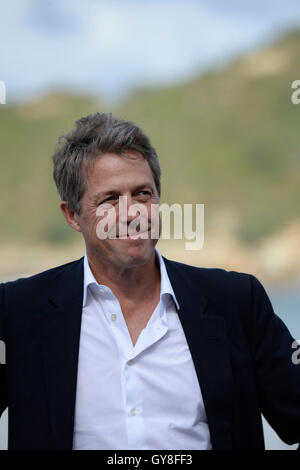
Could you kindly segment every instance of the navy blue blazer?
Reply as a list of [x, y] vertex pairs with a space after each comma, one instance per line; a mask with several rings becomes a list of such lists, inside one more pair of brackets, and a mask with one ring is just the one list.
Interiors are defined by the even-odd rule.
[[[169, 277], [180, 306], [178, 313], [189, 346], [204, 400], [213, 449], [265, 449], [261, 417], [261, 412], [283, 441], [289, 444], [300, 443], [300, 365], [292, 363], [292, 344], [294, 340], [284, 324], [274, 312], [266, 292], [258, 280], [252, 275], [219, 269], [196, 268], [164, 258]], [[9, 449], [72, 449], [76, 387], [83, 290], [83, 258], [33, 276], [0, 285], [0, 338], [6, 342], [6, 365], [0, 365], [0, 413], [8, 406], [9, 414]], [[105, 378], [102, 387], [106, 387]]]

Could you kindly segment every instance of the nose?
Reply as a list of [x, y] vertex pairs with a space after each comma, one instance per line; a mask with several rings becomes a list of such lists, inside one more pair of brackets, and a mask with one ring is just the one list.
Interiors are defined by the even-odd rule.
[[134, 202], [130, 194], [128, 195], [120, 196], [119, 201], [119, 219], [122, 224], [126, 224], [126, 225], [136, 218], [138, 214], [131, 215], [128, 213], [129, 211], [130, 206], [134, 204]]

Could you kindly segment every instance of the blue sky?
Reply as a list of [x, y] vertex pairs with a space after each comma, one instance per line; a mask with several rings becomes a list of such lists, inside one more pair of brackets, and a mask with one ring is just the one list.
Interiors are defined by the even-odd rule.
[[300, 26], [300, 0], [105, 0], [10, 0], [1, 6], [0, 32], [0, 79], [6, 81], [7, 103], [26, 98], [51, 89], [60, 88], [94, 94], [106, 98], [118, 97], [135, 87], [175, 83], [199, 74], [208, 67], [220, 66], [238, 55], [268, 43], [285, 31]]

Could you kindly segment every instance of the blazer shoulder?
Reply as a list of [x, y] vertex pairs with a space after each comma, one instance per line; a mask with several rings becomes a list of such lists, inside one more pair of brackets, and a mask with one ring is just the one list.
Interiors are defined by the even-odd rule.
[[[248, 329], [252, 317], [260, 316], [262, 311], [272, 312], [272, 306], [268, 296], [264, 288], [258, 279], [252, 274], [219, 268], [211, 268], [197, 267], [174, 261], [166, 260], [167, 269], [173, 278], [178, 282], [177, 284], [182, 292], [189, 292], [196, 303], [198, 297], [204, 297], [209, 300], [209, 303], [215, 311], [223, 312], [228, 319], [234, 319], [241, 318], [242, 322], [246, 321]], [[261, 309], [261, 305], [264, 305], [264, 309]]]
[[184, 284], [185, 288], [191, 291], [191, 289], [195, 292], [208, 298], [220, 307], [222, 306], [235, 304], [239, 306], [240, 310], [249, 313], [252, 306], [253, 298], [256, 296], [263, 298], [268, 299], [267, 293], [259, 280], [252, 274], [219, 268], [210, 268], [198, 267], [171, 260], [165, 259], [167, 270], [172, 279], [176, 279], [179, 285]]
[[210, 284], [219, 284], [228, 286], [229, 285], [235, 285], [235, 287], [237, 283], [246, 284], [248, 287], [251, 283], [251, 280], [255, 280], [259, 282], [254, 275], [248, 273], [231, 270], [227, 270], [223, 268], [214, 267], [210, 268], [204, 267], [199, 267], [171, 260], [164, 258], [165, 261], [172, 266], [175, 271], [180, 272], [184, 275], [189, 277], [198, 281], [202, 281], [206, 282]]
[[27, 277], [22, 277], [17, 279], [13, 281], [9, 281], [1, 284], [0, 285], [3, 289], [10, 291], [10, 290], [26, 288], [35, 287], [40, 284], [46, 283], [53, 280], [58, 276], [64, 272], [75, 267], [78, 263], [82, 262], [83, 258], [81, 258], [55, 267], [54, 267]]

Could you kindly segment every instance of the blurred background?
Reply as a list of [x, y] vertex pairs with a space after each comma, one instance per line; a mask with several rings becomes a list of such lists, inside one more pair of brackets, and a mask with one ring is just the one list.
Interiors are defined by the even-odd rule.
[[[1, 6], [0, 49], [0, 79], [6, 84], [6, 104], [0, 104], [0, 192], [0, 282], [33, 274], [80, 257], [84, 254], [84, 246], [79, 234], [68, 227], [59, 210], [59, 200], [53, 180], [51, 158], [58, 136], [72, 128], [76, 119], [91, 112], [111, 112], [119, 117], [135, 121], [149, 136], [158, 153], [162, 168], [162, 203], [205, 203], [205, 238], [203, 248], [198, 252], [185, 250], [185, 240], [161, 240], [158, 246], [162, 254], [176, 260], [199, 266], [223, 268], [251, 273], [258, 277], [266, 288], [276, 312], [285, 322], [295, 338], [300, 338], [300, 215], [298, 206], [300, 199], [300, 145], [299, 138], [300, 106], [292, 103], [292, 82], [300, 78], [300, 4], [298, 0], [132, 0], [11, 0]], [[283, 443], [265, 422], [266, 448], [275, 449], [294, 448]], [[6, 413], [0, 421], [1, 447], [6, 448]]]

